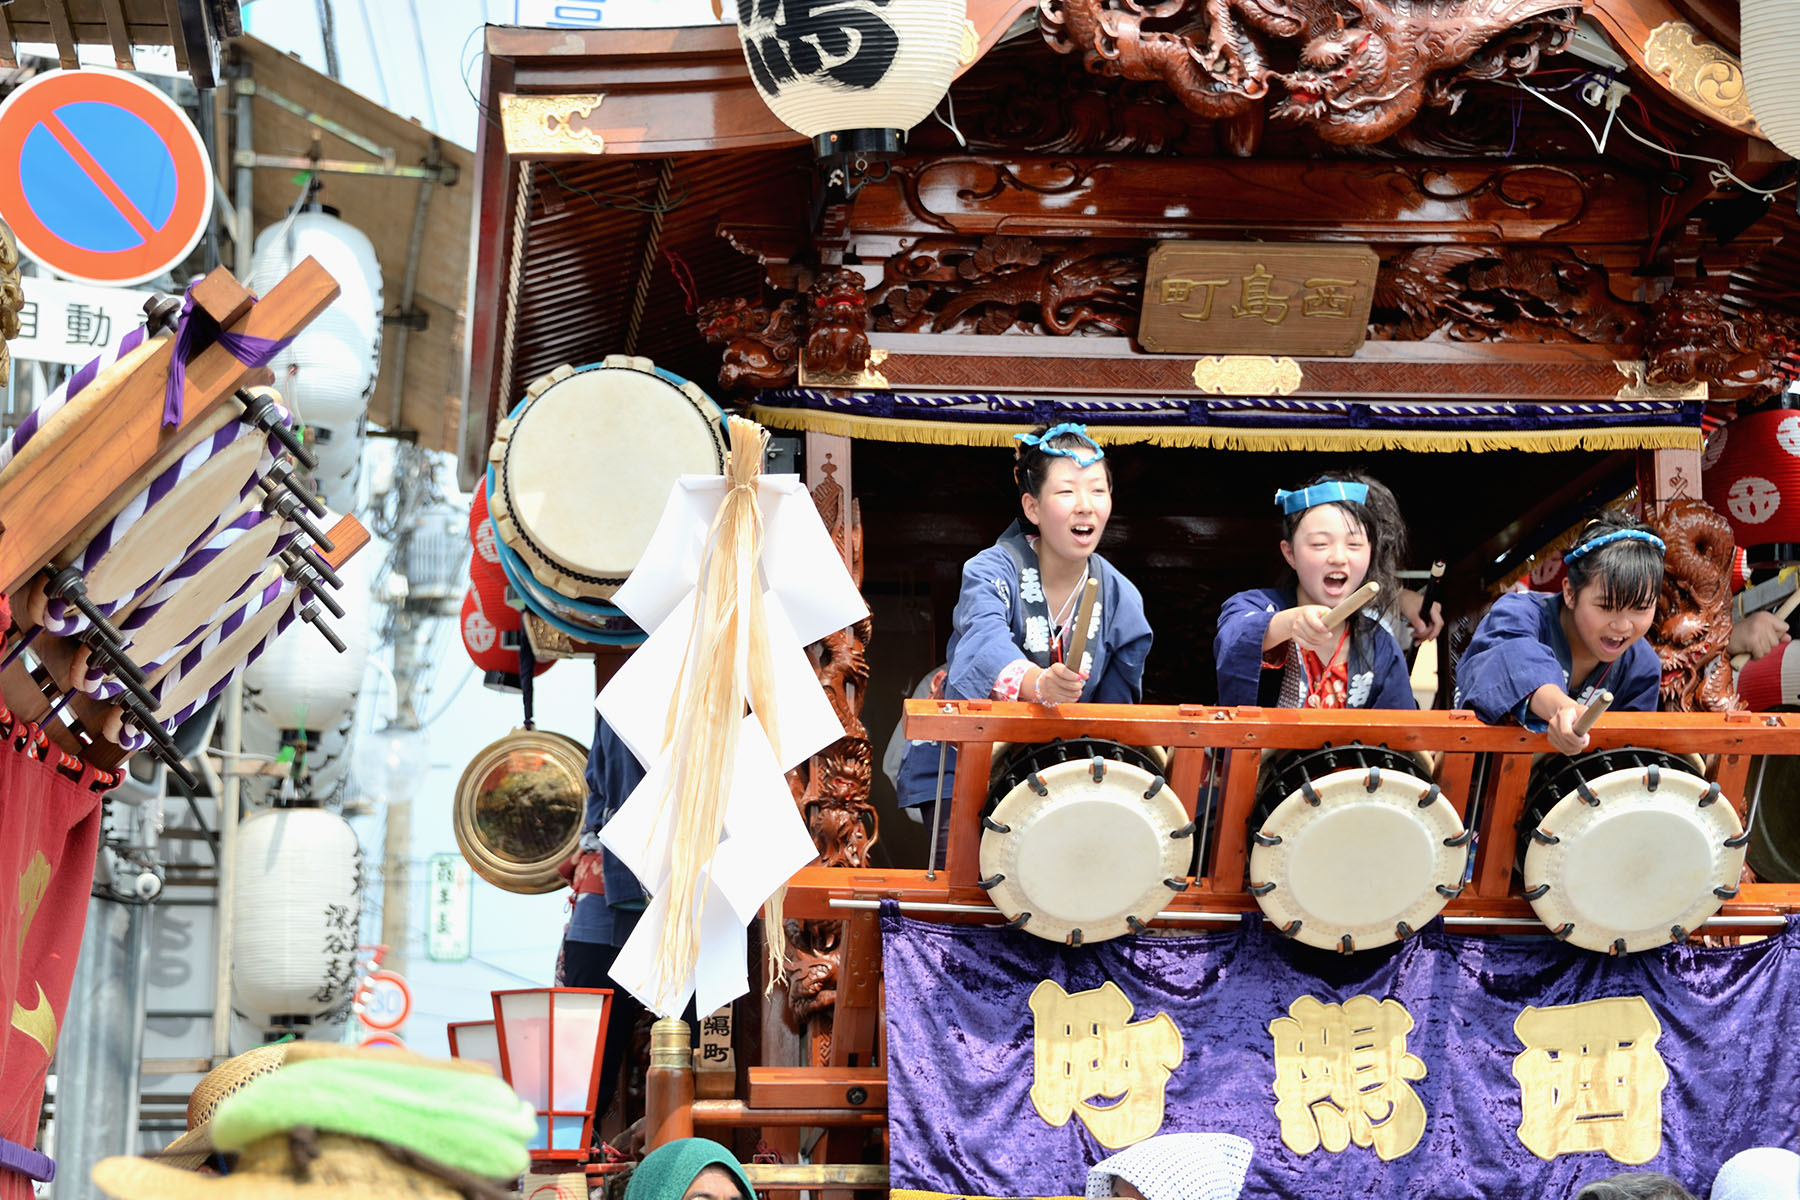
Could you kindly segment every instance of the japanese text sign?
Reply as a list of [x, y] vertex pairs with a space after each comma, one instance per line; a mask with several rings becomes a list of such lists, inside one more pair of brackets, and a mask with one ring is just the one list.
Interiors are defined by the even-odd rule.
[[1782, 1032], [1800, 1018], [1800, 924], [1758, 943], [1722, 949], [1683, 945], [1616, 959], [1554, 943], [1449, 936], [1434, 926], [1393, 947], [1344, 957], [1284, 940], [1253, 916], [1244, 930], [1203, 936], [1127, 937], [1074, 949], [1020, 932], [917, 922], [884, 913], [892, 1191], [896, 1198], [1078, 1196], [1092, 1164], [1158, 1133], [1236, 1133], [1254, 1144], [1245, 1200], [1379, 1196], [1387, 1200], [1473, 1200], [1494, 1196], [1572, 1196], [1584, 1182], [1638, 1167], [1704, 1182], [1737, 1150], [1790, 1143], [1800, 1122], [1800, 1093], [1768, 1084], [1800, 1073], [1800, 1048]]
[[1379, 261], [1374, 251], [1366, 246], [1282, 245], [1259, 243], [1177, 242], [1160, 244], [1149, 256], [1138, 340], [1145, 350], [1162, 353], [1259, 354], [1342, 356], [1352, 355], [1365, 339]]
[[9, 347], [16, 358], [77, 366], [85, 364], [145, 321], [144, 304], [153, 292], [71, 283], [48, 277], [34, 277], [23, 280], [24, 301], [19, 313], [20, 334]]

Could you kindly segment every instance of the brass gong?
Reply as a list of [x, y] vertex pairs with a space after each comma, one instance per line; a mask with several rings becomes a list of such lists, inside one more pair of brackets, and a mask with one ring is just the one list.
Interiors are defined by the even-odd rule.
[[460, 777], [454, 802], [453, 825], [460, 851], [476, 873], [499, 888], [524, 895], [554, 892], [566, 885], [557, 868], [579, 847], [587, 790], [584, 774], [588, 750], [573, 739], [557, 733], [520, 728], [488, 745], [476, 755]]

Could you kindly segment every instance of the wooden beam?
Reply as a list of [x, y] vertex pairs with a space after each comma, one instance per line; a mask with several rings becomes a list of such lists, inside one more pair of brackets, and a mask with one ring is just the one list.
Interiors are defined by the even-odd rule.
[[104, 13], [108, 34], [114, 51], [115, 65], [122, 70], [135, 70], [131, 39], [121, 0], [101, 0], [101, 7]]
[[1247, 237], [1273, 241], [1484, 244], [1548, 240], [1565, 245], [1634, 243], [1649, 234], [1649, 207], [1643, 182], [1606, 163], [1474, 163], [1466, 161], [1331, 162], [1186, 158], [956, 157], [902, 158], [886, 178], [868, 183], [857, 194], [848, 213], [853, 245], [865, 259], [890, 253], [877, 237], [975, 237], [1004, 233], [1009, 236], [1140, 239], [1146, 236]]
[[67, 69], [78, 68], [80, 64], [76, 41], [65, 0], [44, 0], [44, 10], [52, 32], [53, 39], [57, 47], [60, 65]]

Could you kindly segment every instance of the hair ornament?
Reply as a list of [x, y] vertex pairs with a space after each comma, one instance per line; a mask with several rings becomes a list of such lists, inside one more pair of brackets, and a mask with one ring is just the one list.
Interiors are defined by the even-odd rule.
[[1563, 562], [1568, 563], [1576, 561], [1597, 549], [1611, 543], [1623, 540], [1634, 540], [1649, 543], [1659, 554], [1666, 553], [1666, 544], [1661, 538], [1645, 530], [1625, 529], [1608, 533], [1579, 544], [1563, 552]]
[[[1021, 433], [1013, 435], [1015, 440], [1044, 454], [1070, 458], [1079, 469], [1086, 468], [1100, 461], [1105, 455], [1104, 449], [1088, 435], [1086, 425], [1071, 422], [1054, 425], [1041, 434]], [[1064, 435], [1072, 436], [1086, 443], [1086, 447], [1066, 448], [1052, 445], [1053, 440]]]
[[1283, 515], [1291, 515], [1322, 504], [1338, 502], [1367, 503], [1368, 485], [1360, 482], [1337, 480], [1327, 480], [1302, 489], [1294, 490], [1278, 489], [1275, 495], [1275, 503], [1281, 508]]

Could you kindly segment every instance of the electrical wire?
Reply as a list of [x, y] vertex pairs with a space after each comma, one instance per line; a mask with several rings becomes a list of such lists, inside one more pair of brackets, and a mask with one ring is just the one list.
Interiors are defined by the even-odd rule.
[[[1629, 137], [1652, 150], [1667, 154], [1673, 158], [1710, 163], [1715, 169], [1709, 173], [1709, 181], [1717, 188], [1729, 183], [1752, 194], [1772, 196], [1795, 186], [1798, 181], [1791, 181], [1772, 189], [1759, 187], [1742, 179], [1733, 172], [1729, 163], [1714, 157], [1678, 151], [1668, 144], [1653, 142], [1633, 129], [1627, 122], [1618, 119], [1619, 102], [1612, 105], [1605, 125], [1598, 137], [1578, 114], [1552, 98], [1544, 92], [1521, 81], [1504, 81], [1536, 97], [1545, 104], [1568, 117], [1586, 136], [1597, 153], [1603, 154], [1614, 124]], [[1610, 83], [1603, 76], [1593, 75], [1574, 80], [1564, 88], [1590, 79]], [[1648, 119], [1647, 111], [1639, 100], [1639, 107], [1645, 112], [1646, 124], [1658, 137], [1662, 136]]]

